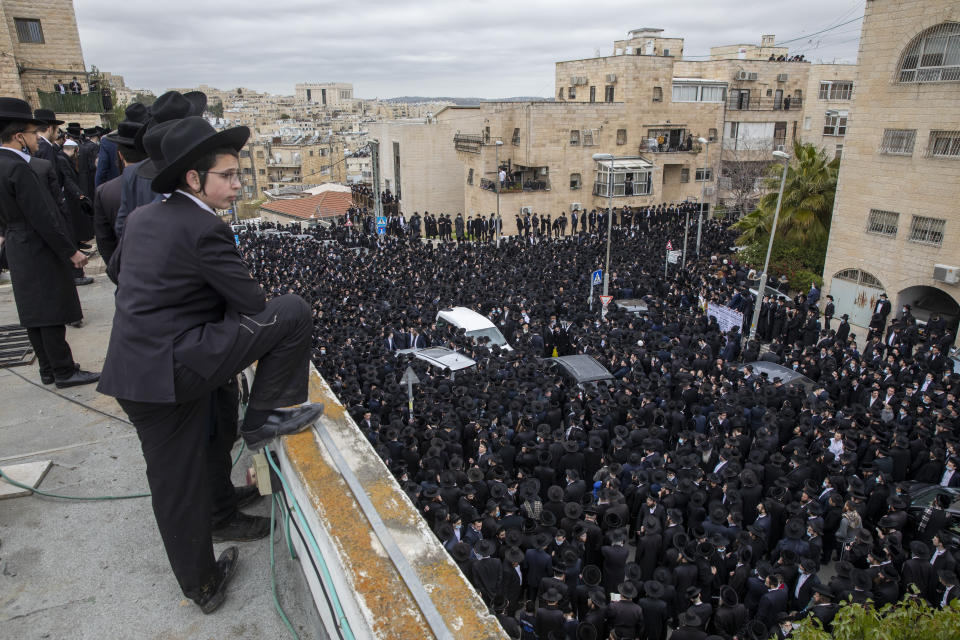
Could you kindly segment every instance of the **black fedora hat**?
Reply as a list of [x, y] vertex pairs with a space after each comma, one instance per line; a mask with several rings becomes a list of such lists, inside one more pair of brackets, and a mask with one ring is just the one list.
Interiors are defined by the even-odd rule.
[[637, 597], [638, 592], [636, 586], [632, 582], [628, 581], [624, 581], [618, 585], [618, 590], [619, 594], [628, 600], [632, 600]]
[[222, 148], [229, 148], [239, 152], [245, 144], [251, 131], [245, 126], [231, 128], [218, 133], [206, 120], [200, 117], [188, 117], [178, 122], [164, 135], [161, 145], [162, 154], [168, 165], [152, 180], [151, 189], [157, 193], [170, 193], [176, 189], [182, 173], [186, 171], [191, 163], [204, 154]]
[[49, 109], [36, 109], [34, 112], [34, 118], [48, 125], [60, 125], [64, 124], [64, 121], [57, 119], [55, 112]]
[[182, 95], [190, 104], [190, 109], [189, 116], [202, 116], [207, 107], [208, 99], [205, 93], [198, 91], [191, 91]]
[[36, 118], [28, 103], [20, 99], [9, 97], [0, 97], [0, 121], [9, 121], [22, 122], [40, 125], [41, 124], [48, 124], [43, 120]]
[[66, 123], [68, 124], [65, 130], [68, 135], [76, 137], [80, 137], [83, 133], [83, 129], [79, 123], [75, 122]]
[[644, 583], [644, 590], [646, 595], [651, 598], [659, 598], [663, 597], [665, 590], [663, 584], [656, 580], [649, 580]]
[[132, 122], [145, 123], [149, 115], [147, 107], [141, 103], [135, 102], [128, 105], [125, 109], [125, 119]]
[[451, 554], [456, 562], [466, 562], [471, 558], [472, 552], [469, 544], [465, 542], [458, 542], [451, 548]]

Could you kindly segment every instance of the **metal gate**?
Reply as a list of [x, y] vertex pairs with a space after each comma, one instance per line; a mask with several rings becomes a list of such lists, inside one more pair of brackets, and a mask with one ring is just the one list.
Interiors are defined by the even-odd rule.
[[834, 299], [836, 318], [845, 313], [849, 315], [850, 323], [864, 327], [869, 326], [873, 311], [881, 294], [884, 290], [882, 283], [870, 273], [856, 269], [846, 269], [835, 274], [831, 281], [830, 293]]

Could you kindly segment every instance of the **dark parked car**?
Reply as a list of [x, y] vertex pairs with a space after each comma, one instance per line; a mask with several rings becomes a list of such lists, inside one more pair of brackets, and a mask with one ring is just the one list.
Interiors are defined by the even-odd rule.
[[937, 485], [910, 482], [906, 485], [910, 496], [910, 504], [908, 510], [909, 526], [915, 531], [925, 509], [932, 505], [937, 496], [944, 495], [949, 498], [949, 505], [946, 509], [948, 516], [948, 521], [945, 530], [944, 542], [949, 545], [960, 544], [960, 488], [944, 487]]
[[548, 371], [554, 370], [564, 376], [571, 384], [580, 386], [589, 385], [594, 385], [598, 382], [615, 379], [612, 374], [592, 356], [581, 354], [549, 358], [544, 361]]

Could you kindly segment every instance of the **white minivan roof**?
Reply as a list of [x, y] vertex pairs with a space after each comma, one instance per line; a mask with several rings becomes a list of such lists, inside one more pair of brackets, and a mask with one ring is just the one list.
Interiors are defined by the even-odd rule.
[[488, 318], [477, 312], [465, 307], [453, 307], [439, 311], [437, 317], [453, 325], [464, 329], [469, 332], [474, 330], [490, 328], [495, 326]]

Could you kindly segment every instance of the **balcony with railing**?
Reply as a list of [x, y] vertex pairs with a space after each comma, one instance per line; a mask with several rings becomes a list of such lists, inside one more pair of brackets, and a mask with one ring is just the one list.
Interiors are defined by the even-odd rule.
[[[501, 186], [500, 194], [542, 191], [550, 191], [549, 171], [548, 167], [538, 166], [523, 166], [507, 162], [502, 167], [506, 175], [505, 183]], [[497, 187], [496, 179], [481, 178], [480, 185], [481, 189], [496, 192]]]
[[803, 107], [803, 102], [801, 98], [790, 96], [779, 97], [773, 96], [767, 97], [749, 96], [741, 95], [733, 95], [728, 98], [726, 108], [730, 111], [780, 111], [799, 110]]
[[454, 137], [455, 150], [463, 152], [479, 154], [484, 143], [484, 136], [475, 134], [467, 134], [457, 133]]
[[77, 113], [104, 113], [103, 99], [100, 93], [85, 93], [79, 94], [37, 91], [40, 108], [49, 109], [58, 114]]

